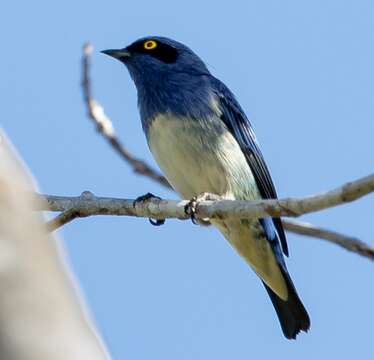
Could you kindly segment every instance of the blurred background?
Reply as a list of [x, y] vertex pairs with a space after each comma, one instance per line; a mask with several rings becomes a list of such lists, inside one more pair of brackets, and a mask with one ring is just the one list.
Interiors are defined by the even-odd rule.
[[[102, 49], [122, 47], [145, 35], [168, 36], [187, 44], [205, 60], [213, 74], [225, 82], [237, 96], [253, 124], [280, 196], [302, 196], [326, 190], [373, 172], [374, 94], [373, 1], [296, 1], [233, 1], [228, 4], [190, 0], [184, 3], [173, 1], [71, 1], [15, 1], [0, 4], [0, 77], [1, 113], [0, 122], [38, 180], [43, 192], [56, 195], [78, 195], [86, 189], [102, 196], [134, 198], [149, 191], [162, 197], [175, 198], [175, 194], [142, 177], [137, 177], [94, 130], [86, 115], [80, 88], [80, 60], [82, 44], [89, 40], [95, 47], [92, 72], [95, 96], [106, 109], [126, 147], [154, 165], [143, 135], [137, 110], [135, 88], [123, 65], [99, 53]], [[114, 359], [239, 359], [260, 358], [315, 359], [319, 357], [364, 358], [372, 351], [374, 263], [319, 240], [289, 234], [290, 257], [287, 265], [312, 319], [311, 331], [290, 342], [283, 338], [274, 310], [260, 282], [215, 229], [192, 226], [191, 222], [168, 221], [164, 227], [154, 228], [146, 220], [124, 217], [94, 217], [75, 221], [61, 230], [69, 260], [101, 333]], [[360, 238], [373, 244], [373, 195], [352, 204], [306, 216], [303, 220]]]

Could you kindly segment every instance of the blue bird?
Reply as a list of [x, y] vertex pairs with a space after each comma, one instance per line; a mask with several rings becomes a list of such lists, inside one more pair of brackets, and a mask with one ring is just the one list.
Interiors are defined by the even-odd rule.
[[[102, 51], [104, 53], [121, 61], [127, 68], [137, 88], [138, 102], [142, 124], [151, 152], [173, 188], [185, 199], [190, 199], [205, 192], [217, 194], [227, 199], [248, 200], [277, 198], [276, 191], [250, 122], [233, 94], [223, 83], [211, 74], [202, 60], [188, 47], [176, 41], [162, 37], [152, 36], [140, 39], [122, 49]], [[307, 331], [310, 326], [310, 319], [297, 293], [286, 267], [283, 255], [289, 256], [285, 233], [280, 219], [268, 217], [256, 220], [237, 219], [211, 220], [212, 224], [217, 227], [229, 242], [251, 267], [261, 279], [269, 295], [277, 314], [285, 337], [293, 340], [300, 331]]]

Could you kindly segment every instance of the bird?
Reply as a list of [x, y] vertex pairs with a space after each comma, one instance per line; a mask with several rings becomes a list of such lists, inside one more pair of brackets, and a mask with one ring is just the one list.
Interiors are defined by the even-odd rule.
[[[277, 199], [277, 193], [251, 124], [236, 98], [226, 85], [210, 73], [203, 60], [187, 46], [169, 38], [158, 36], [148, 36], [139, 39], [124, 48], [102, 50], [103, 53], [116, 59], [125, 65], [137, 89], [138, 105], [142, 126], [149, 148], [160, 168], [171, 185], [182, 198], [190, 199], [205, 193], [215, 194], [225, 199], [238, 200]], [[306, 332], [310, 329], [310, 318], [298, 294], [287, 269], [284, 256], [288, 256], [288, 248], [285, 233], [280, 218], [265, 217], [258, 219], [245, 219], [231, 218], [210, 220], [254, 271], [263, 283], [277, 314], [284, 336], [288, 339], [295, 339], [300, 330]]]

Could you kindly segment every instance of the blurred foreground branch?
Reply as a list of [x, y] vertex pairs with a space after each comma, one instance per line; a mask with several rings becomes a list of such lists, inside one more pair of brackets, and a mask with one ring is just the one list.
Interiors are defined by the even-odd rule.
[[37, 206], [35, 196], [26, 195], [34, 191], [32, 181], [2, 133], [0, 133], [0, 301], [0, 358], [6, 360], [80, 360], [84, 359], [97, 360], [104, 360], [109, 358], [86, 313], [59, 253], [56, 241], [48, 232], [44, 224], [41, 214], [32, 210]]

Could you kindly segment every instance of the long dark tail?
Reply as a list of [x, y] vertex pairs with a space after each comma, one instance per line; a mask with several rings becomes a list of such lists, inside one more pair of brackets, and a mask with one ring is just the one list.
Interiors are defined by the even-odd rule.
[[288, 290], [288, 298], [286, 302], [279, 297], [264, 283], [264, 285], [268, 293], [273, 304], [279, 319], [281, 327], [285, 337], [289, 339], [296, 339], [297, 334], [301, 331], [307, 332], [310, 327], [310, 319], [308, 314], [298, 295], [290, 277], [289, 274], [282, 269], [282, 273], [287, 284]]

